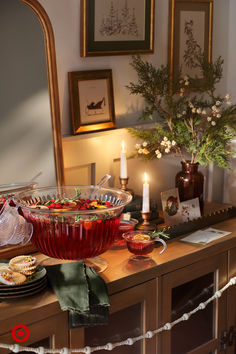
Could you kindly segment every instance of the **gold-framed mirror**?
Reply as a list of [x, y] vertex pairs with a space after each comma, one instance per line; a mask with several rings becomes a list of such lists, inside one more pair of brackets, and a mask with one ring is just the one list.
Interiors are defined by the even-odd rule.
[[1, 12], [0, 37], [1, 47], [0, 72], [1, 76], [0, 89], [0, 147], [1, 153], [0, 164], [3, 168], [0, 179], [0, 184], [27, 182], [31, 181], [36, 175], [41, 175], [37, 182], [42, 185], [63, 184], [64, 180], [62, 152], [62, 137], [58, 85], [54, 35], [51, 23], [45, 10], [37, 0], [14, 0], [1, 2]]
[[[1, 16], [1, 31], [0, 40], [2, 44], [1, 74], [2, 80], [0, 87], [1, 97], [1, 114], [0, 125], [1, 153], [4, 157], [2, 165], [2, 172], [7, 169], [8, 173], [2, 173], [0, 184], [23, 182], [28, 181], [39, 172], [46, 176], [45, 181], [60, 185], [64, 184], [64, 174], [62, 152], [62, 137], [56, 59], [54, 35], [51, 23], [47, 14], [42, 5], [36, 0], [19, 0], [9, 1], [1, 2], [2, 11]], [[10, 257], [16, 254], [36, 251], [30, 243], [25, 246], [5, 246], [0, 249], [1, 258]], [[34, 138], [28, 139], [33, 129], [36, 135], [41, 135], [42, 142], [41, 147], [37, 142], [33, 148]], [[38, 77], [45, 76], [38, 85], [29, 86], [35, 79], [34, 72], [37, 72]], [[36, 170], [28, 168], [30, 155], [35, 162]], [[31, 63], [38, 55], [32, 52], [36, 49], [41, 52], [35, 63]], [[36, 32], [40, 33], [41, 44], [39, 44], [37, 37], [33, 38]], [[54, 178], [46, 178], [50, 169]], [[32, 30], [31, 24], [37, 27], [37, 31]], [[46, 109], [41, 103], [46, 101]], [[31, 16], [33, 21], [26, 22]], [[50, 149], [49, 157], [45, 154]], [[30, 76], [28, 81], [24, 75]], [[20, 120], [22, 115], [28, 116]], [[24, 32], [27, 38], [24, 42]], [[18, 63], [21, 62], [22, 71]], [[26, 48], [31, 43], [32, 47]], [[44, 63], [40, 64], [41, 59]]]
[[52, 133], [54, 150], [55, 166], [55, 170], [57, 182], [60, 185], [64, 184], [64, 170], [63, 165], [62, 142], [61, 121], [59, 101], [57, 70], [56, 62], [55, 43], [53, 29], [49, 18], [46, 12], [40, 3], [36, 0], [18, 0], [29, 6], [37, 15], [42, 26], [42, 29], [44, 34], [47, 69], [49, 91], [51, 112], [52, 129]]

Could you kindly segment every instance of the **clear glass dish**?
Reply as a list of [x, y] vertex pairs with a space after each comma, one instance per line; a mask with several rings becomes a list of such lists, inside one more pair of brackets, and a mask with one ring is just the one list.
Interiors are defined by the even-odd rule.
[[0, 210], [3, 204], [4, 204], [5, 200], [6, 199], [12, 196], [16, 193], [22, 192], [23, 191], [30, 190], [36, 187], [37, 186], [37, 182], [22, 182], [24, 183], [20, 183], [4, 184], [0, 185]]
[[[14, 196], [14, 201], [21, 210], [27, 221], [33, 223], [33, 235], [31, 241], [38, 250], [47, 255], [54, 258], [77, 260], [95, 257], [103, 253], [111, 247], [120, 224], [120, 216], [125, 205], [129, 203], [133, 198], [130, 194], [118, 189], [94, 186], [59, 186], [57, 187], [46, 187], [20, 193]], [[102, 209], [86, 210], [61, 210], [38, 209], [33, 206], [33, 203], [55, 199], [73, 198], [78, 188], [81, 194], [79, 198], [97, 200], [111, 203], [112, 207]]]

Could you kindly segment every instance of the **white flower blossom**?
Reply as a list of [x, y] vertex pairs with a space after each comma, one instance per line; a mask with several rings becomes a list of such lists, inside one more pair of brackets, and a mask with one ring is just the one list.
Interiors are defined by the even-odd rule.
[[167, 142], [165, 141], [168, 141], [168, 138], [166, 137], [164, 137], [163, 140], [163, 141]]
[[191, 112], [192, 110], [192, 113], [196, 113], [196, 108], [192, 108]]
[[221, 114], [218, 113], [216, 116], [217, 118], [221, 118]]
[[157, 155], [161, 153], [160, 152], [157, 148], [157, 150], [155, 150], [155, 152]]
[[221, 101], [216, 101], [215, 105], [216, 103], [216, 107], [217, 106], [221, 105]]
[[140, 149], [141, 145], [142, 144], [137, 143], [135, 146], [136, 149]]
[[145, 141], [142, 143], [143, 147], [145, 147], [149, 144]]
[[214, 105], [213, 107], [212, 105], [212, 111], [216, 111], [217, 109], [218, 108]]
[[185, 109], [182, 113], [184, 116], [186, 113]]
[[166, 144], [165, 141], [161, 141], [161, 145], [164, 146]]
[[201, 114], [202, 112], [201, 108], [198, 108], [197, 111], [198, 114]]
[[230, 100], [230, 95], [228, 94], [226, 94], [225, 97], [226, 100]]
[[169, 147], [168, 149], [167, 147], [165, 150], [166, 153], [169, 153], [170, 151]]
[[139, 149], [138, 152], [140, 154], [144, 153], [143, 152], [143, 149]]
[[209, 116], [207, 118], [208, 123], [209, 122], [213, 119]]
[[207, 113], [205, 109], [203, 109], [202, 112], [203, 115], [206, 115]]
[[226, 105], [231, 105], [233, 103], [230, 101], [225, 102], [228, 104]]
[[215, 126], [216, 124], [215, 120], [214, 122], [213, 120], [211, 123], [212, 126]]
[[157, 153], [157, 157], [159, 160], [162, 156], [162, 154], [160, 152], [158, 155]]
[[176, 143], [173, 139], [172, 141], [172, 146], [175, 146], [176, 144]]

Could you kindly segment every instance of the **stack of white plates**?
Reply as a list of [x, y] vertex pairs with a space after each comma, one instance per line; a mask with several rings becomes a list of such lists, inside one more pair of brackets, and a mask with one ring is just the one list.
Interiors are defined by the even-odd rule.
[[47, 281], [46, 270], [45, 268], [41, 266], [37, 266], [36, 271], [32, 276], [27, 276], [27, 278], [25, 282], [19, 285], [10, 285], [0, 284], [0, 300], [6, 300], [15, 299], [32, 295], [36, 294], [41, 291], [44, 290], [47, 286]]

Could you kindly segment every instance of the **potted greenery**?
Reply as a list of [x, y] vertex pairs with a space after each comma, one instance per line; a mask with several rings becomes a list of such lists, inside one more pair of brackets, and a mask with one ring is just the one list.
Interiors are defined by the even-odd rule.
[[236, 133], [236, 105], [231, 102], [229, 93], [223, 97], [217, 93], [216, 88], [222, 77], [223, 61], [220, 56], [213, 62], [209, 62], [199, 46], [195, 41], [195, 46], [186, 51], [184, 58], [186, 65], [198, 67], [201, 73], [201, 84], [199, 88], [199, 78], [187, 76], [182, 77], [180, 69], [175, 81], [171, 78], [168, 65], [157, 68], [149, 62], [142, 60], [140, 56], [133, 56], [131, 64], [138, 76], [138, 83], [131, 82], [127, 87], [131, 94], [139, 95], [144, 98], [146, 106], [142, 113], [142, 119], [153, 121], [153, 128], [147, 130], [130, 128], [129, 132], [141, 141], [135, 147], [135, 156], [148, 160], [161, 158], [166, 154], [175, 153], [180, 159], [182, 163], [182, 170], [176, 177], [176, 185], [179, 189], [180, 201], [199, 197], [201, 208], [203, 204], [203, 176], [198, 170], [198, 165], [207, 165], [212, 162], [223, 168], [230, 168], [230, 159], [234, 153], [230, 144]]

